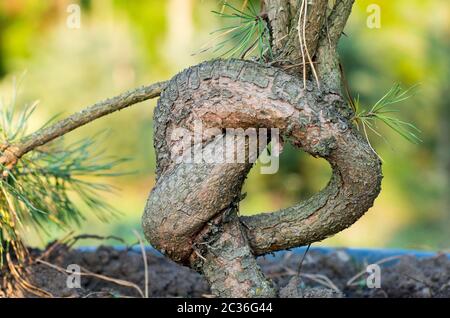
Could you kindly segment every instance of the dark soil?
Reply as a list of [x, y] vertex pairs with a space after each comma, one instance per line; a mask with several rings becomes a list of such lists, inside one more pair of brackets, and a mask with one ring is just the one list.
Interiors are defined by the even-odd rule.
[[[304, 260], [301, 271], [301, 279], [296, 279], [301, 256], [287, 252], [280, 258], [260, 258], [259, 261], [264, 271], [274, 282], [279, 289], [281, 297], [450, 297], [450, 261], [446, 255], [437, 255], [433, 257], [419, 260], [409, 256], [402, 256], [395, 260], [381, 264], [381, 288], [367, 288], [366, 281], [365, 264], [358, 263], [343, 251], [326, 254], [311, 250]], [[30, 283], [56, 297], [140, 297], [141, 295], [137, 288], [123, 285], [133, 283], [144, 293], [145, 274], [143, 256], [135, 250], [125, 250], [119, 251], [110, 247], [100, 247], [94, 251], [71, 250], [64, 246], [60, 246], [42, 259], [50, 264], [35, 263], [26, 267]], [[158, 255], [147, 253], [148, 267], [148, 289], [150, 297], [211, 297], [208, 285], [201, 275]], [[0, 296], [9, 297], [37, 297], [17, 284], [10, 285], [7, 273], [0, 274]], [[49, 265], [55, 265], [64, 270], [70, 264], [77, 264], [88, 274], [81, 276], [81, 288], [71, 289], [67, 288], [67, 274]], [[91, 273], [100, 274], [110, 278], [123, 280], [123, 282], [110, 282], [103, 278], [93, 277]], [[349, 286], [348, 281], [359, 273], [363, 273]], [[39, 257], [42, 253], [35, 250], [31, 252], [34, 258]]]

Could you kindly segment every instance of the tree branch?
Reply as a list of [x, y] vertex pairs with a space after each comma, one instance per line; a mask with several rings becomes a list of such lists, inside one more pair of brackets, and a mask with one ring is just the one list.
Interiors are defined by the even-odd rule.
[[326, 22], [326, 27], [321, 34], [317, 50], [318, 72], [323, 84], [325, 90], [329, 92], [339, 93], [341, 85], [341, 77], [339, 65], [339, 57], [337, 51], [337, 45], [346, 24], [352, 8], [354, 0], [337, 0], [337, 1]]
[[22, 139], [18, 144], [10, 145], [2, 145], [0, 149], [3, 153], [0, 157], [0, 164], [9, 169], [24, 155], [30, 151], [51, 141], [77, 128], [104, 116], [132, 105], [153, 98], [158, 97], [166, 85], [166, 82], [159, 82], [148, 86], [143, 86], [139, 88], [125, 92], [115, 97], [109, 98], [86, 108], [64, 119], [57, 122], [51, 126], [42, 128], [30, 135]]
[[381, 162], [361, 137], [349, 129], [346, 133], [341, 133], [337, 141], [338, 145], [331, 156], [327, 159], [333, 168], [333, 174], [327, 187], [307, 200], [289, 208], [270, 213], [262, 213], [254, 216], [240, 217], [247, 234], [249, 243], [255, 255], [261, 255], [272, 252], [307, 245], [324, 239], [345, 229], [357, 221], [372, 206], [375, 199], [379, 195], [382, 176], [381, 171]]
[[275, 56], [279, 55], [283, 50], [288, 40], [289, 29], [291, 17], [290, 14], [290, 5], [289, 0], [264, 0], [265, 10], [267, 13], [271, 31], [272, 41], [272, 49]]
[[[303, 30], [299, 30], [299, 20], [304, 19], [300, 15], [300, 5], [298, 0], [265, 0], [266, 8], [270, 25], [272, 30], [272, 43], [274, 50], [274, 57], [275, 65], [283, 66], [298, 65], [290, 68], [288, 73], [298, 75], [303, 74], [303, 68], [297, 66], [304, 62], [302, 58], [302, 49], [299, 34], [303, 37]], [[305, 5], [308, 6], [307, 12], [308, 14], [305, 23], [305, 38], [302, 42], [306, 43], [303, 52], [307, 47], [311, 58], [315, 55], [320, 35], [326, 16], [326, 12], [327, 0], [315, 0], [311, 3], [305, 0]]]
[[337, 0], [334, 7], [331, 11], [327, 21], [327, 30], [326, 34], [322, 33], [321, 40], [329, 43], [331, 47], [336, 46], [340, 38], [345, 27], [353, 6], [355, 0]]
[[[352, 132], [350, 126], [347, 134], [341, 134], [337, 149], [333, 151], [333, 156], [328, 159], [333, 167], [333, 175], [327, 187], [308, 200], [292, 207], [271, 213], [267, 213], [246, 217], [241, 217], [241, 221], [245, 226], [248, 239], [254, 253], [260, 255], [270, 252], [309, 244], [321, 240], [346, 228], [352, 224], [372, 206], [374, 199], [379, 195], [381, 180], [381, 163], [365, 142], [360, 141], [359, 135]], [[325, 28], [320, 31], [317, 26], [310, 37], [319, 36], [317, 51], [318, 70], [324, 92], [339, 94], [340, 90], [341, 78], [337, 48], [338, 43], [350, 14], [354, 0], [338, 0], [327, 17]], [[336, 110], [343, 116], [348, 118], [348, 106], [343, 103], [336, 103]], [[321, 8], [320, 3], [316, 2], [316, 7]]]

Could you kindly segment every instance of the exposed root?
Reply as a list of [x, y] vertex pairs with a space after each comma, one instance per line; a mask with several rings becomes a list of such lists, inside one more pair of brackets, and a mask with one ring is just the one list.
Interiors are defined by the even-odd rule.
[[16, 285], [13, 283], [17, 283], [24, 291], [29, 292], [34, 295], [45, 298], [52, 298], [54, 297], [51, 293], [31, 284], [27, 275], [23, 273], [21, 266], [14, 263], [11, 259], [10, 253], [8, 251], [6, 254], [7, 265], [12, 279], [12, 285]]

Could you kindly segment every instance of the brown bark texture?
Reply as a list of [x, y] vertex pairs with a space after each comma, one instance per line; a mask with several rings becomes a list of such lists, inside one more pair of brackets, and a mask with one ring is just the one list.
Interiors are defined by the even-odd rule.
[[[163, 90], [154, 114], [154, 144], [157, 158], [156, 183], [149, 196], [142, 220], [145, 235], [151, 244], [173, 260], [202, 272], [210, 283], [213, 293], [222, 297], [273, 297], [277, 294], [270, 281], [263, 275], [256, 262], [255, 256], [309, 244], [323, 239], [348, 227], [359, 219], [372, 205], [380, 191], [381, 179], [381, 164], [377, 156], [355, 129], [350, 120], [352, 112], [340, 95], [340, 75], [336, 46], [351, 10], [352, 0], [338, 0], [330, 9], [328, 1], [319, 0], [303, 3], [292, 0], [266, 0], [264, 8], [267, 12], [272, 31], [275, 59], [288, 56], [288, 62], [295, 66], [300, 42], [308, 43], [310, 54], [318, 64], [320, 86], [310, 80], [304, 81], [298, 72], [288, 71], [279, 63], [264, 64], [234, 59], [208, 61], [184, 70], [169, 81]], [[200, 148], [203, 154], [231, 151], [232, 157], [240, 155], [226, 147], [234, 136], [227, 133], [227, 128], [239, 128], [245, 131], [254, 128], [279, 129], [282, 139], [315, 157], [325, 158], [332, 167], [332, 177], [324, 189], [309, 199], [286, 209], [249, 216], [239, 216], [239, 203], [243, 184], [252, 166], [250, 162], [212, 162], [182, 160], [182, 155], [174, 150], [182, 148], [183, 140], [173, 136], [181, 128], [195, 136], [197, 122], [202, 122], [203, 131], [210, 131], [194, 138], [193, 146]], [[298, 27], [299, 11], [302, 5], [308, 7], [306, 25], [307, 35], [303, 41], [299, 36]], [[249, 150], [249, 142], [244, 138], [244, 149]]]

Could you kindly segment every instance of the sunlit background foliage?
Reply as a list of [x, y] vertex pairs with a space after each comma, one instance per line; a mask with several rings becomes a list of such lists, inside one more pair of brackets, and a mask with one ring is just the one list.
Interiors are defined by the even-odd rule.
[[[386, 140], [371, 134], [371, 143], [384, 160], [382, 192], [375, 205], [363, 218], [349, 229], [318, 244], [340, 246], [393, 247], [424, 249], [448, 249], [450, 240], [450, 133], [449, 58], [450, 18], [448, 2], [444, 0], [357, 0], [340, 45], [341, 57], [352, 93], [364, 105], [372, 105], [397, 82], [406, 87], [420, 84], [417, 93], [398, 107], [402, 119], [415, 124], [421, 131], [422, 144], [409, 143], [390, 130], [380, 125], [379, 130]], [[30, 126], [38, 128], [56, 113], [67, 115], [99, 100], [138, 86], [169, 78], [185, 67], [218, 56], [211, 50], [201, 53], [201, 48], [212, 38], [211, 32], [227, 26], [227, 20], [210, 11], [221, 11], [221, 0], [149, 0], [145, 1], [105, 0], [70, 1], [66, 0], [0, 0], [0, 94], [5, 100], [11, 96], [12, 78], [26, 72], [19, 94], [18, 104], [40, 101]], [[68, 142], [86, 138], [106, 130], [107, 137], [101, 139], [107, 155], [133, 158], [121, 168], [137, 173], [103, 180], [121, 189], [105, 196], [107, 202], [122, 212], [104, 224], [90, 212], [89, 207], [84, 207], [87, 218], [76, 231], [80, 233], [122, 236], [129, 242], [137, 240], [131, 230], [140, 228], [140, 218], [147, 195], [154, 183], [155, 156], [152, 146], [152, 117], [155, 101], [149, 101], [99, 120], [66, 136]], [[290, 147], [285, 147], [281, 159], [279, 172], [275, 175], [261, 175], [258, 169], [253, 169], [245, 187], [248, 195], [241, 207], [241, 214], [251, 214], [286, 207], [306, 198], [324, 186], [331, 173], [325, 161], [312, 158]], [[67, 5], [78, 2], [81, 6], [81, 29], [69, 29], [66, 25]], [[26, 233], [30, 245], [40, 246], [65, 233], [49, 228], [51, 235], [38, 235], [31, 230]], [[367, 28], [368, 5], [375, 3], [381, 7], [381, 28]], [[243, 1], [228, 1], [238, 7]], [[98, 244], [91, 240], [80, 244]]]

